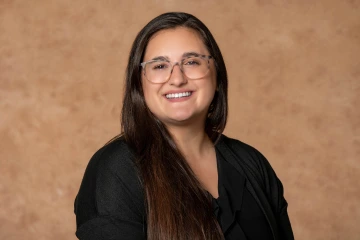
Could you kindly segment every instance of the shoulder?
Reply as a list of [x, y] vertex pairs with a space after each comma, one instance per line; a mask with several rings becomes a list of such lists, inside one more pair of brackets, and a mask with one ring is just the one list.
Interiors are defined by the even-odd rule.
[[250, 145], [236, 139], [230, 138], [224, 135], [222, 135], [217, 145], [224, 158], [245, 175], [245, 177], [253, 179], [265, 189], [268, 185], [269, 178], [276, 175], [268, 160], [264, 156], [263, 154], [254, 147]]
[[77, 216], [78, 225], [87, 220], [102, 215], [119, 217], [125, 213], [126, 215], [141, 218], [143, 213], [143, 194], [140, 180], [134, 160], [134, 154], [121, 136], [101, 148], [93, 155], [88, 164], [84, 174], [80, 188], [75, 201], [75, 212]]
[[123, 180], [121, 181], [131, 181], [136, 175], [136, 169], [135, 164], [134, 155], [129, 147], [126, 143], [123, 137], [120, 137], [108, 143], [95, 152], [95, 153], [91, 158], [86, 168], [84, 176], [83, 181], [89, 179], [96, 181], [98, 181], [105, 175], [112, 175], [117, 176]]
[[113, 167], [118, 167], [119, 165], [124, 166], [128, 165], [132, 165], [133, 159], [133, 154], [132, 152], [126, 143], [123, 137], [120, 137], [108, 143], [104, 146], [97, 150], [90, 160], [88, 166], [88, 168], [92, 166], [92, 165], [108, 167], [112, 168]]
[[222, 134], [220, 138], [219, 143], [224, 143], [230, 147], [241, 150], [248, 150], [246, 151], [252, 150], [255, 148], [237, 139], [232, 138], [228, 137], [227, 136]]
[[[284, 191], [282, 183], [268, 161], [258, 150], [251, 146], [238, 140], [227, 137], [222, 135], [217, 145], [220, 151], [222, 151], [228, 161], [245, 176], [250, 183], [251, 187], [255, 192], [254, 196], [256, 196], [264, 207], [270, 204], [270, 208], [275, 217], [272, 221], [276, 221], [279, 225], [279, 234], [281, 235], [280, 239], [294, 239], [287, 211], [288, 204], [284, 197]], [[267, 212], [271, 215], [271, 213]]]
[[[269, 199], [275, 199], [274, 202], [275, 202], [282, 198], [283, 191], [283, 187], [281, 182], [278, 178], [269, 161], [265, 158], [266, 157], [255, 148], [249, 145], [238, 140], [227, 137], [223, 134], [218, 144], [226, 159], [228, 161], [237, 169], [242, 172], [252, 185], [256, 185], [260, 186], [263, 191], [268, 195]], [[277, 206], [281, 204], [274, 203]]]
[[254, 147], [250, 145], [239, 140], [228, 137], [224, 135], [223, 134], [220, 138], [218, 143], [219, 147], [223, 149], [223, 150], [227, 150], [228, 153], [231, 153], [245, 160], [248, 160], [255, 161], [260, 164], [261, 163], [267, 163], [267, 161], [261, 152], [259, 151]]
[[109, 169], [116, 172], [117, 174], [121, 173], [123, 176], [127, 176], [126, 172], [130, 171], [132, 173], [136, 169], [135, 164], [135, 157], [133, 152], [128, 145], [123, 137], [121, 136], [102, 147], [96, 154], [100, 154], [100, 165], [105, 168]]
[[139, 179], [135, 162], [135, 157], [129, 146], [128, 146], [123, 137], [119, 137], [104, 146], [97, 151], [92, 157], [89, 162], [84, 174], [83, 183], [87, 180], [91, 180], [96, 181], [97, 186], [96, 190], [100, 190], [99, 187], [104, 184], [108, 183], [109, 180], [116, 181], [120, 181], [124, 184], [130, 187], [138, 187]]

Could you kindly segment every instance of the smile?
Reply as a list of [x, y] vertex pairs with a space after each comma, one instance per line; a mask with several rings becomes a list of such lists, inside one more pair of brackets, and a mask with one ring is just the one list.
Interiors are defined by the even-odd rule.
[[164, 96], [168, 99], [172, 99], [177, 98], [187, 97], [191, 95], [193, 93], [191, 92], [184, 92], [182, 93], [175, 93], [167, 94]]

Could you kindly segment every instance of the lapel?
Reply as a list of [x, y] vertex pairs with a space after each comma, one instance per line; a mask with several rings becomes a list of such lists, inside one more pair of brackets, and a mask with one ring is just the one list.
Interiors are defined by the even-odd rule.
[[264, 214], [267, 220], [272, 231], [274, 240], [278, 240], [279, 233], [278, 232], [277, 222], [269, 202], [266, 196], [257, 179], [262, 176], [257, 169], [249, 154], [244, 154], [244, 150], [242, 148], [236, 149], [229, 145], [228, 142], [232, 140], [223, 135], [222, 135], [216, 146], [219, 152], [225, 160], [229, 163], [241, 174], [247, 179], [246, 186], [249, 191], [257, 202]]

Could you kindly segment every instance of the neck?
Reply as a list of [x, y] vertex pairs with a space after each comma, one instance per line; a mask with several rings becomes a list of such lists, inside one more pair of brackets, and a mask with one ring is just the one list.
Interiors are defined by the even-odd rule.
[[201, 157], [208, 152], [209, 148], [215, 147], [205, 132], [204, 128], [204, 124], [194, 125], [194, 124], [190, 126], [167, 126], [168, 130], [171, 134], [177, 146], [186, 159], [187, 161], [191, 161], [195, 159], [201, 159]]

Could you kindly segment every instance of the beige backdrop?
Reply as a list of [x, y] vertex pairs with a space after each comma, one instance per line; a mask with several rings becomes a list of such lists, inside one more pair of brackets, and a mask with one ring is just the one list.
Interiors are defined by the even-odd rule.
[[129, 50], [135, 35], [150, 19], [165, 11], [187, 11], [197, 16], [207, 24], [220, 45], [228, 68], [230, 115], [226, 133], [258, 148], [270, 161], [284, 184], [286, 197], [289, 203], [289, 212], [296, 239], [327, 240], [343, 239], [352, 240], [360, 239], [360, 69], [360, 2], [355, 0], [273, 0], [192, 1], [158, 0], [154, 1], [38, 0], [0, 0], [0, 213], [0, 239], [60, 240], [75, 239], [75, 217], [73, 213], [73, 202], [89, 159], [95, 151], [118, 132], [124, 73]]

